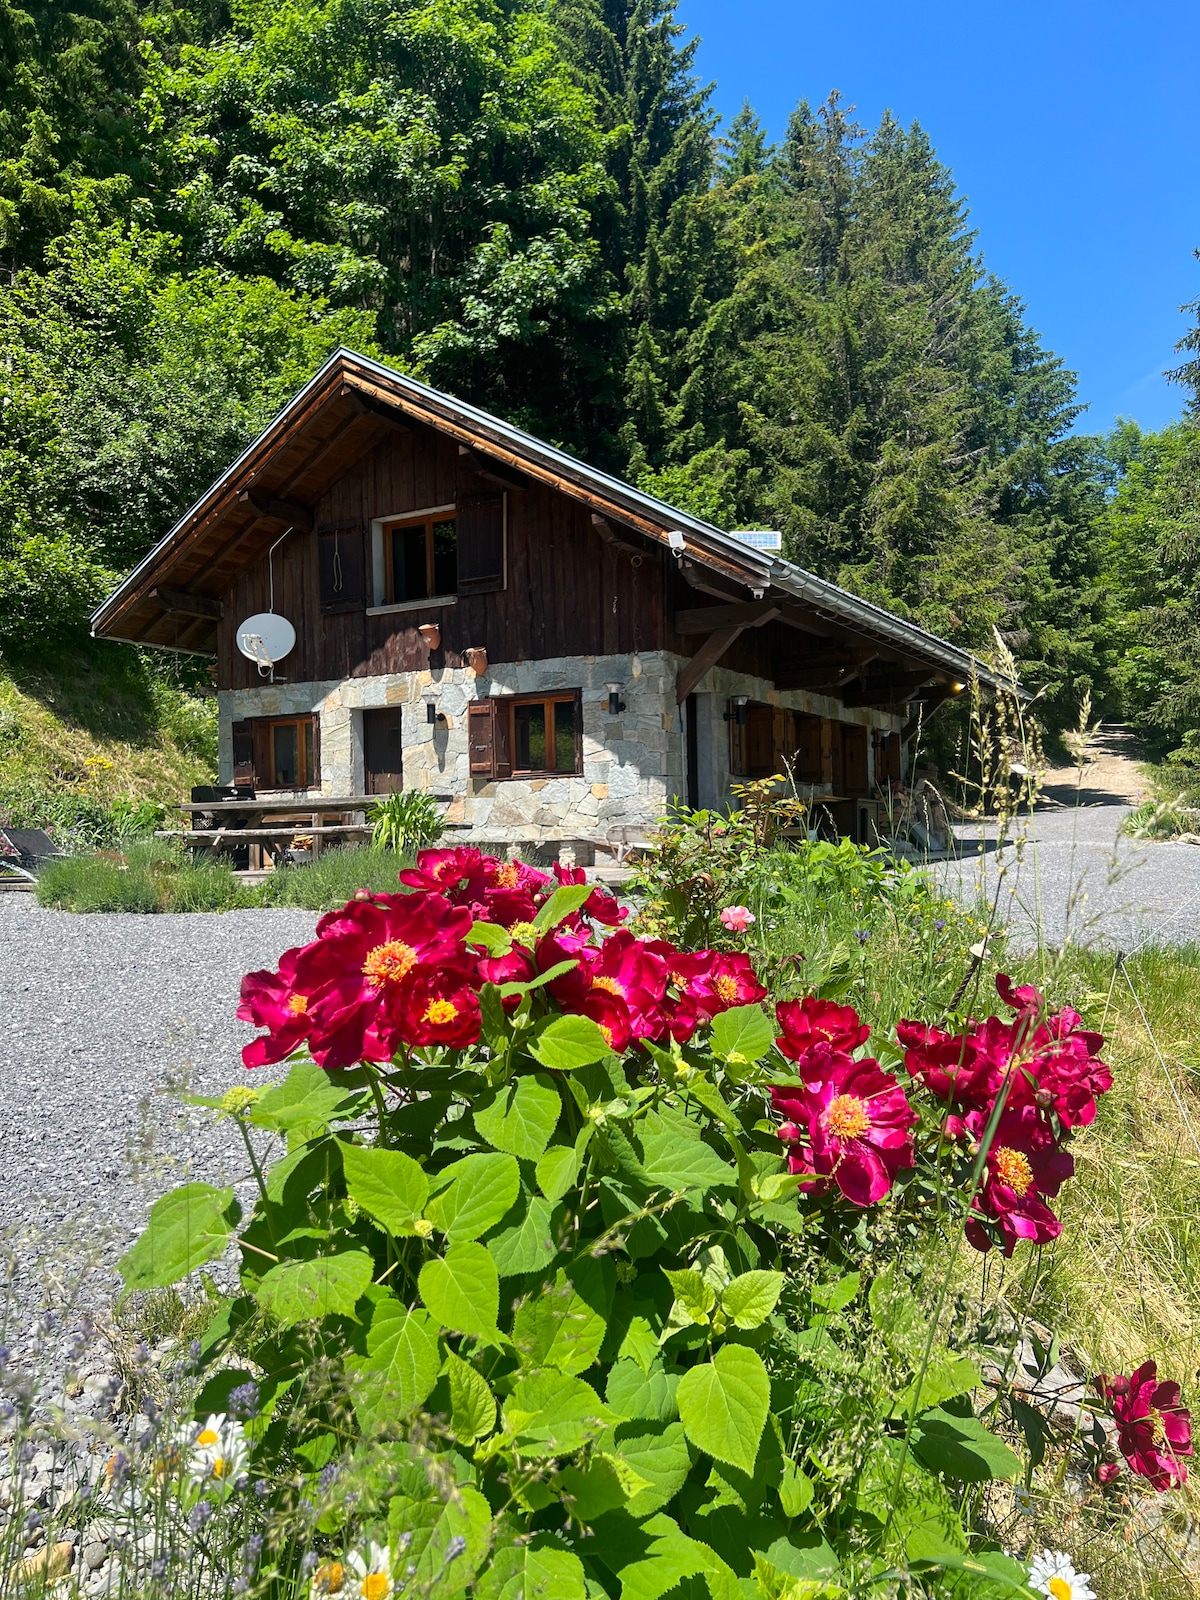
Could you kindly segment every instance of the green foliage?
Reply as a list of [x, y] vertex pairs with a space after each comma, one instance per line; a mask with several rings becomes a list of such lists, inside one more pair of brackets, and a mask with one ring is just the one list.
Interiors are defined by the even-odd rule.
[[371, 843], [377, 848], [415, 855], [418, 850], [436, 845], [446, 831], [442, 810], [436, 799], [425, 791], [411, 789], [391, 793], [377, 800], [370, 815], [375, 824]]
[[118, 848], [47, 860], [39, 872], [36, 891], [39, 905], [82, 913], [128, 911], [140, 913], [218, 911], [255, 904], [254, 894], [238, 883], [228, 865], [213, 863], [191, 864], [167, 844], [124, 836], [114, 827]]
[[372, 847], [341, 847], [323, 850], [317, 859], [304, 866], [283, 866], [274, 872], [257, 887], [258, 904], [290, 906], [313, 911], [327, 911], [343, 904], [361, 890], [383, 893], [394, 893], [398, 887], [397, 870], [406, 863], [391, 849]]

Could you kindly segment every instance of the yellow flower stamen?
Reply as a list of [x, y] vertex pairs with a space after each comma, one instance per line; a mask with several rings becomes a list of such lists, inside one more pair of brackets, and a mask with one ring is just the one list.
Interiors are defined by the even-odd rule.
[[617, 978], [601, 975], [593, 977], [591, 987], [608, 992], [618, 997], [624, 998], [624, 989]]
[[843, 1094], [834, 1098], [829, 1107], [827, 1118], [830, 1132], [840, 1139], [851, 1139], [860, 1137], [867, 1132], [871, 1125], [865, 1102], [858, 1096]]
[[458, 1017], [458, 1007], [452, 1002], [441, 997], [430, 1002], [423, 1015], [423, 1020], [436, 1026], [450, 1023]]
[[1049, 1578], [1047, 1586], [1050, 1594], [1054, 1600], [1072, 1600], [1072, 1586], [1063, 1578], [1056, 1576]]
[[519, 881], [519, 869], [515, 863], [510, 862], [501, 867], [497, 873], [495, 882], [497, 887], [504, 889], [510, 889], [516, 887]]
[[314, 1586], [317, 1591], [332, 1594], [342, 1592], [345, 1575], [343, 1564], [336, 1561], [329, 1561], [320, 1565], [314, 1575]]
[[416, 963], [417, 955], [411, 946], [399, 940], [392, 940], [375, 947], [368, 954], [361, 970], [375, 988], [382, 989], [386, 983], [401, 981]]
[[364, 1600], [385, 1600], [391, 1591], [391, 1580], [386, 1574], [369, 1574], [361, 1583], [361, 1593]]
[[308, 996], [296, 993], [289, 996], [286, 1006], [289, 1011], [296, 1015], [306, 1014], [308, 1009]]
[[736, 978], [728, 974], [722, 974], [715, 979], [714, 988], [721, 1000], [727, 1004], [732, 1004], [738, 997], [738, 984]]
[[512, 943], [531, 948], [537, 943], [539, 931], [533, 922], [517, 922], [508, 930]]
[[219, 1434], [214, 1430], [210, 1428], [205, 1428], [198, 1435], [195, 1441], [197, 1445], [206, 1447], [214, 1445], [219, 1442]]
[[1033, 1184], [1033, 1173], [1028, 1157], [1023, 1153], [1003, 1146], [996, 1152], [995, 1159], [996, 1171], [1001, 1181], [1013, 1190], [1019, 1198], [1024, 1198]]

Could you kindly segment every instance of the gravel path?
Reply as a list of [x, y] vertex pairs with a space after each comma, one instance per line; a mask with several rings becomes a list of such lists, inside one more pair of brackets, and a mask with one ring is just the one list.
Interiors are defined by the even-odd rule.
[[999, 921], [1008, 925], [1019, 943], [1029, 943], [1040, 922], [1047, 943], [1103, 946], [1131, 953], [1146, 944], [1200, 942], [1200, 847], [1183, 843], [1145, 842], [1119, 836], [1120, 825], [1131, 807], [1114, 802], [1039, 810], [1015, 824], [1016, 841], [998, 850], [995, 824], [956, 827], [960, 857], [933, 868], [946, 888], [969, 900], [981, 895], [990, 903], [999, 889]]
[[143, 1227], [151, 1204], [165, 1189], [190, 1178], [219, 1182], [240, 1177], [245, 1163], [237, 1135], [209, 1113], [180, 1104], [179, 1092], [218, 1093], [245, 1078], [237, 1050], [253, 1031], [234, 1018], [242, 974], [275, 964], [284, 948], [311, 939], [316, 917], [297, 910], [262, 910], [203, 915], [79, 915], [38, 909], [28, 895], [0, 897], [0, 1137], [6, 1157], [0, 1196], [0, 1238], [13, 1260], [8, 1315], [22, 1322], [48, 1296], [61, 1304], [104, 1304], [118, 1283], [112, 1265]]

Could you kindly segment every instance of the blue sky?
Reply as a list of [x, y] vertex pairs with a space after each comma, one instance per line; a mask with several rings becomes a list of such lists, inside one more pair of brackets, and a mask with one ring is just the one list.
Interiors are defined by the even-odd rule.
[[987, 265], [1026, 301], [1031, 325], [1079, 376], [1080, 398], [1090, 406], [1078, 426], [1099, 432], [1121, 414], [1156, 428], [1180, 413], [1184, 393], [1160, 377], [1189, 321], [1177, 308], [1200, 297], [1200, 203], [1195, 68], [1200, 51], [1200, 6], [1183, 0], [1007, 0], [1007, 4], [913, 0], [859, 0], [858, 4], [785, 0], [680, 0], [678, 19], [702, 38], [697, 68], [705, 81], [716, 80], [715, 106], [728, 121], [747, 95], [773, 137], [779, 137], [798, 98], [819, 102], [832, 87], [870, 124], [888, 107], [904, 122], [920, 121], [967, 197]]

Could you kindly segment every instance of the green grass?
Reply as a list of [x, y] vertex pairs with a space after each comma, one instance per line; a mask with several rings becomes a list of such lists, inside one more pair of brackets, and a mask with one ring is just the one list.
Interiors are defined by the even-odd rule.
[[330, 850], [309, 866], [282, 868], [258, 885], [242, 884], [227, 864], [204, 862], [193, 864], [184, 851], [160, 841], [140, 840], [118, 850], [52, 859], [41, 869], [36, 890], [39, 905], [81, 913], [112, 912], [159, 913], [215, 912], [266, 906], [284, 906], [320, 912], [341, 907], [360, 887], [376, 892], [395, 892], [406, 857], [373, 847]]

